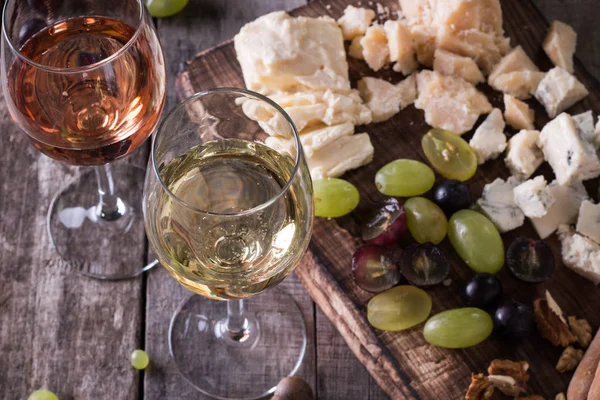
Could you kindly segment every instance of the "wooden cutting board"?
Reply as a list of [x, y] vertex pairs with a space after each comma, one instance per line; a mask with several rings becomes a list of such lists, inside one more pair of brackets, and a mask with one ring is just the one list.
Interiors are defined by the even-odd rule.
[[[510, 342], [493, 336], [480, 345], [464, 350], [448, 350], [430, 346], [422, 337], [422, 325], [404, 332], [383, 332], [371, 327], [366, 318], [366, 305], [372, 295], [355, 286], [351, 272], [351, 256], [361, 244], [357, 216], [374, 202], [384, 199], [373, 183], [375, 173], [380, 167], [397, 158], [409, 158], [426, 161], [419, 142], [429, 128], [424, 121], [423, 112], [411, 106], [387, 121], [358, 128], [369, 133], [375, 149], [374, 161], [367, 166], [345, 174], [344, 178], [355, 184], [361, 193], [361, 205], [352, 215], [335, 220], [316, 219], [310, 250], [296, 272], [313, 299], [341, 333], [354, 353], [391, 399], [462, 399], [470, 382], [471, 372], [485, 372], [492, 358], [503, 358], [528, 361], [531, 366], [530, 392], [552, 400], [557, 393], [566, 390], [571, 374], [560, 374], [554, 369], [562, 349], [554, 347], [536, 333], [520, 343]], [[600, 290], [562, 265], [560, 261], [560, 243], [553, 235], [548, 241], [558, 262], [557, 270], [552, 279], [543, 284], [533, 285], [518, 281], [504, 268], [498, 275], [504, 286], [505, 295], [529, 304], [548, 288], [566, 313], [587, 318], [595, 329], [600, 323]], [[198, 91], [215, 87], [244, 87], [243, 79], [233, 46], [231, 41], [201, 53], [185, 64], [176, 85], [179, 96], [184, 98]], [[540, 46], [549, 24], [529, 0], [502, 0], [505, 29], [514, 46], [520, 44], [544, 72], [553, 67]], [[433, 313], [464, 306], [459, 295], [460, 289], [474, 273], [457, 257], [446, 239], [442, 244], [451, 255], [453, 266], [450, 287], [441, 285], [427, 290], [433, 299]], [[503, 160], [499, 159], [482, 165], [469, 183], [474, 198], [479, 198], [484, 185], [499, 176], [505, 178], [509, 176]], [[291, 12], [294, 16], [302, 15], [314, 17], [328, 15], [337, 19], [350, 2], [342, 0], [317, 0]], [[596, 116], [600, 110], [600, 86], [577, 60], [576, 75], [589, 89], [591, 95], [570, 110], [574, 113], [592, 109]], [[404, 78], [390, 70], [378, 73], [369, 70], [364, 62], [349, 58], [350, 75], [353, 82], [365, 75], [390, 78], [393, 83]], [[527, 221], [524, 226], [503, 236], [506, 247], [517, 236], [538, 237]], [[541, 106], [534, 100], [529, 100], [536, 112], [536, 126], [541, 129], [548, 119]], [[502, 96], [485, 85], [480, 85], [495, 107], [503, 109]], [[547, 180], [553, 180], [553, 172], [545, 163], [541, 169]], [[597, 182], [587, 185], [590, 196], [597, 200]], [[393, 11], [399, 9], [396, 0], [381, 1]], [[580, 31], [579, 40], [585, 40], [585, 35]]]

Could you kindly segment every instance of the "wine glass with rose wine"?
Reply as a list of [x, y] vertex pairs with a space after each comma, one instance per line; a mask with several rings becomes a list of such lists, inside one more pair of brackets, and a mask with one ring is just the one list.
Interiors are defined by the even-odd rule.
[[[279, 379], [296, 373], [306, 349], [306, 329], [301, 312], [292, 298], [279, 290], [269, 290], [290, 274], [299, 262], [309, 243], [313, 217], [312, 184], [296, 130], [291, 120], [279, 106], [263, 96], [241, 89], [222, 88], [199, 93], [187, 99], [166, 117], [153, 137], [151, 156], [144, 189], [144, 214], [147, 234], [151, 245], [165, 269], [182, 285], [197, 294], [184, 300], [171, 320], [169, 339], [171, 355], [181, 374], [201, 392], [219, 399], [256, 399], [272, 393]], [[268, 133], [248, 115], [269, 115], [279, 135], [289, 138], [287, 149], [268, 147]]]
[[142, 0], [6, 0], [2, 22], [2, 83], [5, 100], [13, 120], [27, 135], [34, 147], [49, 157], [71, 165], [93, 166], [93, 170], [82, 174], [53, 198], [48, 215], [48, 231], [53, 244], [62, 258], [77, 265], [86, 276], [102, 279], [121, 279], [137, 275], [148, 267], [128, 262], [121, 262], [137, 243], [143, 243], [141, 201], [144, 170], [129, 164], [109, 164], [128, 155], [141, 145], [157, 126], [165, 98], [165, 66], [160, 43]]

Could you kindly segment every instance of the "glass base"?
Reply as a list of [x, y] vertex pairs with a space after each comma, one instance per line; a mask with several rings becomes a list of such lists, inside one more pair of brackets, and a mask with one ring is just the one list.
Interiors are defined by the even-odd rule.
[[97, 181], [94, 169], [84, 173], [55, 196], [48, 212], [47, 226], [50, 239], [59, 255], [78, 269], [84, 275], [95, 279], [112, 280], [128, 279], [139, 275], [154, 266], [156, 261], [145, 266], [140, 263], [131, 262], [131, 249], [140, 249], [144, 241], [144, 230], [142, 208], [143, 187], [145, 171], [141, 168], [127, 164], [111, 165], [114, 175], [115, 192], [119, 195], [118, 215], [102, 215], [99, 211], [99, 199]]
[[169, 343], [171, 355], [180, 373], [197, 389], [204, 394], [217, 399], [259, 399], [272, 394], [280, 380], [297, 372], [306, 351], [307, 339], [306, 327], [301, 310], [291, 296], [277, 289], [271, 289], [257, 296], [243, 301], [247, 320], [247, 328], [243, 335], [230, 334], [226, 327], [227, 302], [208, 299], [195, 294], [183, 301], [172, 318], [169, 331]]

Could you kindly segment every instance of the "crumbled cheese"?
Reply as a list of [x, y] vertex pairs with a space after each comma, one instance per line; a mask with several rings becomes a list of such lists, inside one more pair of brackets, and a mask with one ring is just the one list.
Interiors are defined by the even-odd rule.
[[310, 172], [313, 179], [321, 179], [329, 177], [336, 177], [340, 176], [347, 171], [368, 164], [372, 159], [374, 150], [367, 133], [360, 133], [349, 136], [343, 136], [314, 152], [311, 157], [307, 157], [307, 161]]
[[365, 77], [358, 81], [357, 85], [360, 95], [364, 102], [371, 111], [373, 122], [380, 122], [388, 119], [400, 111], [400, 104], [402, 96], [401, 89], [397, 86], [390, 83], [384, 80], [371, 77]]
[[457, 76], [471, 83], [475, 84], [485, 81], [483, 76], [476, 63], [471, 58], [457, 55], [441, 49], [436, 49], [434, 55], [434, 61], [433, 66], [434, 70], [444, 75]]
[[542, 163], [544, 159], [542, 151], [538, 148], [537, 143], [539, 136], [539, 132], [534, 130], [521, 130], [508, 141], [507, 152], [505, 163], [512, 175], [519, 177], [521, 179], [528, 179], [533, 173]]
[[418, 96], [415, 102], [415, 107], [424, 110], [426, 122], [433, 127], [448, 130], [458, 134], [462, 134], [471, 130], [480, 115], [491, 112], [492, 107], [485, 95], [480, 92], [471, 84], [460, 78], [442, 75], [434, 71], [421, 71], [417, 78]]
[[520, 181], [514, 177], [510, 177], [507, 181], [498, 178], [491, 183], [486, 185], [483, 190], [482, 197], [476, 202], [481, 210], [494, 224], [500, 232], [507, 232], [524, 224], [524, 215], [520, 208], [515, 204], [513, 189], [519, 185]]
[[372, 70], [377, 71], [389, 62], [389, 50], [386, 33], [382, 26], [375, 24], [368, 28], [364, 37], [359, 41], [363, 49], [363, 57], [364, 59]]
[[517, 129], [521, 129], [534, 130], [534, 111], [525, 103], [508, 94], [504, 94], [504, 101], [505, 109], [504, 116], [507, 123]]
[[600, 243], [600, 204], [595, 204], [585, 199], [581, 204], [579, 211], [579, 214], [576, 227], [577, 232], [584, 235], [596, 243]]
[[505, 123], [502, 116], [502, 113], [499, 109], [495, 108], [477, 129], [469, 143], [472, 148], [476, 152], [479, 164], [483, 164], [487, 160], [496, 158], [507, 148], [507, 139], [504, 133]]
[[390, 58], [390, 62], [396, 62], [393, 67], [394, 71], [403, 73], [404, 75], [408, 75], [414, 71], [417, 68], [418, 64], [415, 58], [415, 53], [412, 36], [411, 32], [405, 24], [399, 21], [388, 20], [384, 24], [384, 29], [387, 36]]
[[523, 212], [525, 216], [530, 217], [540, 218], [546, 215], [548, 209], [556, 200], [549, 189], [546, 181], [543, 176], [538, 176], [533, 179], [528, 180], [515, 187], [513, 191], [515, 203]]
[[373, 10], [365, 8], [359, 8], [349, 5], [345, 8], [343, 16], [338, 19], [338, 23], [342, 30], [344, 40], [351, 40], [358, 36], [364, 35], [367, 29], [375, 17], [375, 13]]
[[493, 88], [506, 94], [512, 95], [518, 99], [523, 100], [530, 98], [532, 93], [534, 93], [539, 83], [545, 75], [543, 72], [527, 70], [520, 71], [515, 71], [501, 74], [489, 83]]
[[559, 238], [561, 242], [561, 253], [564, 264], [578, 274], [590, 280], [597, 285], [600, 283], [600, 245], [582, 235], [575, 232], [567, 225], [561, 225], [558, 230]]
[[589, 93], [583, 84], [567, 71], [559, 67], [555, 67], [548, 72], [539, 84], [534, 94], [536, 99], [544, 106], [549, 117], [553, 118], [560, 113], [586, 97]]
[[553, 21], [545, 38], [542, 47], [555, 66], [561, 67], [572, 74], [574, 72], [573, 63], [573, 57], [576, 48], [577, 34], [571, 26], [559, 21]]
[[539, 71], [538, 67], [533, 62], [527, 55], [521, 46], [517, 46], [500, 60], [500, 61], [493, 69], [488, 78], [488, 82], [490, 86], [495, 87], [495, 83], [494, 82], [500, 75], [516, 71], [522, 71], [526, 70], [533, 71]]

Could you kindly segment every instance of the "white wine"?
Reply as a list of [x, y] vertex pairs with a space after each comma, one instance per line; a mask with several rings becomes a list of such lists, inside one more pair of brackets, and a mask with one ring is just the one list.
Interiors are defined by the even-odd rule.
[[[294, 185], [294, 179], [302, 179], [302, 174], [294, 174], [295, 161], [260, 143], [234, 139], [207, 142], [192, 148], [184, 154], [159, 167], [158, 172], [167, 190], [154, 190], [147, 201], [146, 210], [151, 232], [149, 236], [159, 243], [153, 243], [162, 263], [173, 277], [190, 290], [208, 297], [221, 299], [244, 298], [258, 293], [278, 283], [293, 270], [306, 248], [312, 221], [312, 197], [297, 192], [305, 185]], [[292, 179], [289, 187], [285, 184]]]

